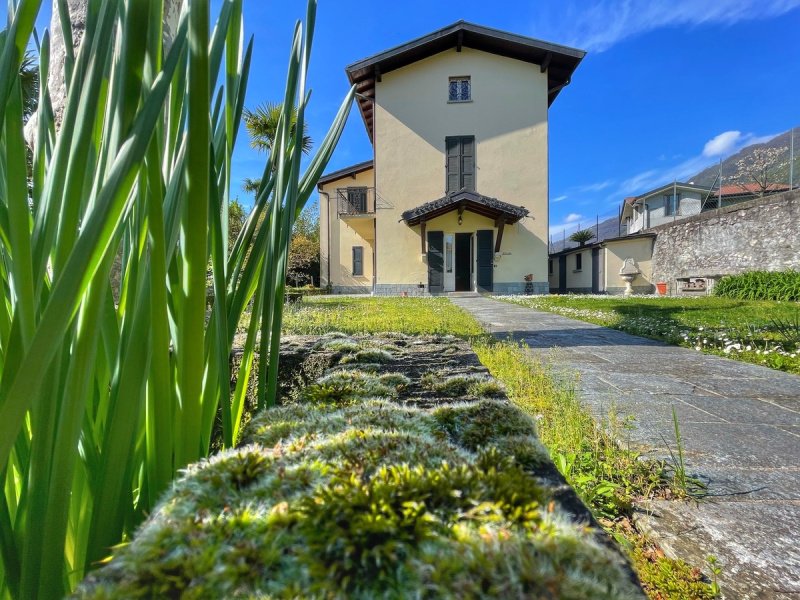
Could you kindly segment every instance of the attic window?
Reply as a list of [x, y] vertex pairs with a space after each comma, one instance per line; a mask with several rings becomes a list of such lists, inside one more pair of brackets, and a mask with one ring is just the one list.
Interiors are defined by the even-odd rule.
[[472, 100], [471, 95], [471, 78], [468, 76], [462, 76], [460, 77], [451, 77], [449, 80], [449, 102], [468, 102]]

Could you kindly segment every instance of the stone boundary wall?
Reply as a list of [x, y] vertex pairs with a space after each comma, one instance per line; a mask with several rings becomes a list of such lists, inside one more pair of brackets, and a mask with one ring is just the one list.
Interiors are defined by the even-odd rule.
[[678, 278], [695, 277], [718, 278], [723, 275], [736, 274], [752, 270], [785, 271], [791, 269], [800, 270], [800, 190], [793, 191], [748, 201], [690, 217], [677, 222], [658, 226], [647, 230], [656, 234], [652, 258], [654, 282], [664, 281], [668, 283], [670, 294], [675, 292]]

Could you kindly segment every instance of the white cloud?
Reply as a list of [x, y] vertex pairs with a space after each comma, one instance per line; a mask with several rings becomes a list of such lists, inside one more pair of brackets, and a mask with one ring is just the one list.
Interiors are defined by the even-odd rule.
[[567, 199], [569, 197], [566, 195], [561, 195], [557, 197], [550, 200], [554, 203], [561, 202]]
[[739, 145], [742, 135], [741, 131], [726, 131], [714, 137], [706, 143], [702, 154], [706, 157], [713, 157], [726, 155]]
[[578, 186], [574, 188], [577, 193], [581, 193], [594, 192], [601, 191], [609, 187], [614, 183], [613, 180], [606, 180], [604, 181]]
[[582, 215], [577, 213], [569, 213], [560, 223], [552, 223], [549, 228], [549, 232], [550, 236], [555, 236], [562, 235], [564, 231], [570, 232], [578, 228], [579, 221], [586, 218]]
[[673, 26], [692, 26], [712, 24], [729, 25], [744, 21], [778, 17], [800, 6], [800, 0], [600, 0], [588, 8], [583, 0], [570, 0], [565, 3], [553, 4], [550, 12], [543, 15], [543, 22], [537, 23], [537, 30], [563, 31], [561, 37], [567, 44], [580, 47], [594, 52], [601, 52], [621, 41], [659, 28]]
[[650, 169], [629, 177], [622, 182], [614, 195], [609, 197], [609, 201], [618, 203], [623, 197], [639, 194], [669, 183], [675, 181], [685, 181], [713, 164], [715, 160], [729, 156], [752, 144], [763, 143], [774, 138], [777, 134], [758, 136], [752, 133], [742, 133], [738, 131], [726, 131], [714, 137], [705, 144], [702, 152], [677, 164], [656, 169]]

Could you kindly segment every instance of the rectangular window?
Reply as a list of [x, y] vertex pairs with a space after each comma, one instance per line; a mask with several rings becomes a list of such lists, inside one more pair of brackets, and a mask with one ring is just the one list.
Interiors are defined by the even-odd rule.
[[348, 187], [347, 190], [348, 214], [362, 214], [367, 213], [367, 187]]
[[679, 210], [680, 200], [680, 194], [674, 195], [670, 194], [664, 196], [665, 209], [665, 216], [669, 216], [676, 215], [680, 214]]
[[446, 138], [446, 193], [456, 192], [465, 189], [469, 191], [475, 191], [475, 160], [476, 148], [474, 136], [451, 136]]
[[354, 246], [352, 249], [352, 276], [363, 276], [363, 246]]
[[449, 87], [448, 102], [467, 102], [471, 101], [471, 78], [468, 76], [463, 76], [459, 77], [449, 77]]
[[552, 275], [553, 273], [553, 261], [552, 259], [548, 261], [548, 271], [549, 275]]
[[575, 265], [575, 270], [577, 271], [581, 271], [582, 269], [582, 253], [578, 253], [574, 256], [576, 257]]

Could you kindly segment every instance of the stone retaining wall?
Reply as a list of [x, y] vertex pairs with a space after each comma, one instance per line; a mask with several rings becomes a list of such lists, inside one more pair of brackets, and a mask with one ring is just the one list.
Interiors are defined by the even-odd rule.
[[716, 279], [723, 275], [740, 273], [754, 270], [783, 271], [800, 268], [800, 189], [794, 191], [758, 199], [703, 213], [672, 224], [663, 225], [648, 230], [657, 234], [653, 250], [653, 281], [668, 282], [670, 294], [676, 292], [678, 278], [701, 277]]

